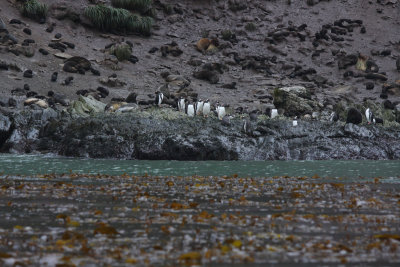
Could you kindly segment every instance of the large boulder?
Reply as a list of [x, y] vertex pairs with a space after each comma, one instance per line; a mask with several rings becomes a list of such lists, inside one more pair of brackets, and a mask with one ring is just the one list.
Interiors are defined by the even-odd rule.
[[0, 148], [1, 148], [3, 144], [8, 138], [10, 134], [11, 127], [11, 123], [10, 119], [6, 116], [0, 113]]
[[311, 93], [305, 87], [299, 86], [290, 87], [278, 88], [274, 90], [274, 104], [276, 108], [280, 109], [284, 109], [284, 115], [289, 116], [298, 116], [307, 114], [311, 114], [319, 109], [318, 104], [316, 101], [311, 100]]
[[362, 121], [362, 115], [360, 111], [355, 108], [350, 108], [348, 111], [347, 116], [346, 123], [360, 124]]
[[69, 110], [72, 116], [82, 116], [86, 117], [96, 114], [94, 113], [104, 112], [106, 105], [106, 104], [99, 101], [95, 99], [90, 95], [87, 97], [83, 96], [79, 96], [79, 99], [73, 102]]

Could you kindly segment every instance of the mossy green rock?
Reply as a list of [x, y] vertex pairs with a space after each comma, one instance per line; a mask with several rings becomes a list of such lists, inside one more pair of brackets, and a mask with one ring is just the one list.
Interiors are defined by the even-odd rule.
[[313, 111], [318, 111], [318, 102], [311, 100], [311, 95], [309, 91], [305, 87], [299, 86], [294, 86], [291, 87], [276, 88], [273, 93], [274, 97], [274, 105], [279, 109], [284, 109], [285, 116], [299, 116], [307, 114], [312, 114]]
[[87, 117], [95, 114], [96, 113], [104, 112], [106, 106], [107, 105], [103, 103], [99, 101], [98, 101], [91, 96], [86, 97], [82, 96], [79, 96], [79, 99], [73, 102], [68, 111], [73, 116], [80, 116]]

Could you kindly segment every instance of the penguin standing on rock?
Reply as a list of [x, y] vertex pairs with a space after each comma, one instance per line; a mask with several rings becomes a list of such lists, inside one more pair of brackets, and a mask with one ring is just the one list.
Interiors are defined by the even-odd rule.
[[160, 106], [162, 102], [164, 97], [163, 93], [159, 92], [161, 91], [156, 91], [155, 94], [156, 94], [155, 101], [155, 105]]
[[368, 124], [374, 123], [375, 125], [375, 118], [372, 111], [369, 109], [371, 108], [367, 108], [367, 110], [365, 112], [366, 117]]
[[200, 99], [197, 101], [196, 114], [197, 115], [201, 115], [203, 112], [203, 106], [204, 102]]
[[226, 115], [225, 108], [224, 106], [220, 105], [219, 101], [218, 103], [217, 101], [217, 105], [216, 109], [217, 115], [219, 120], [222, 120], [225, 115]]
[[329, 121], [337, 122], [339, 119], [339, 117], [337, 113], [336, 112], [332, 112], [329, 118]]
[[195, 108], [193, 103], [189, 103], [187, 106], [186, 112], [189, 117], [194, 117], [195, 115]]
[[297, 118], [297, 116], [295, 116], [293, 122], [292, 123], [294, 127], [298, 125]]
[[203, 104], [203, 110], [202, 112], [204, 117], [208, 117], [208, 114], [209, 116], [211, 110], [210, 106], [209, 99], [206, 99]]
[[178, 100], [178, 110], [181, 112], [185, 113], [185, 99], [182, 97], [181, 96]]

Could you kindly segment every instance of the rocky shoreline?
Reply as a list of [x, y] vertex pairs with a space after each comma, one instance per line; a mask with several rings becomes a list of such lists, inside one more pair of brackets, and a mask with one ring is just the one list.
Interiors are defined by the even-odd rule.
[[[90, 97], [81, 96], [79, 100], [73, 102], [69, 108], [57, 110], [50, 108], [43, 108], [34, 104], [21, 109], [1, 109], [0, 118], [0, 151], [8, 153], [53, 153], [73, 157], [165, 160], [305, 160], [340, 159], [400, 159], [400, 125], [394, 121], [385, 121], [383, 125], [374, 124], [368, 125], [365, 121], [358, 125], [351, 123], [344, 123], [345, 117], [336, 122], [330, 121], [327, 112], [314, 112], [313, 117], [308, 114], [299, 117], [297, 126], [293, 126], [293, 119], [281, 115], [273, 119], [264, 114], [250, 119], [248, 114], [231, 114], [227, 120], [219, 120], [214, 114], [206, 118], [202, 116], [189, 117], [173, 108], [166, 106], [150, 106], [145, 109], [135, 104], [123, 104], [119, 109], [126, 110], [127, 105], [130, 109], [126, 112], [109, 112], [102, 110], [106, 105]], [[288, 97], [284, 102], [290, 101], [294, 97]], [[248, 128], [242, 128], [245, 121]], [[96, 105], [100, 105], [100, 110], [96, 110]], [[304, 103], [298, 107], [304, 108]]]

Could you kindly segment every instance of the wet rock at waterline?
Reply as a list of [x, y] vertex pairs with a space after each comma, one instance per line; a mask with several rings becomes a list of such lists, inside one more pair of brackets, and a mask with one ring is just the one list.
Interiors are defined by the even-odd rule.
[[233, 116], [226, 125], [213, 116], [206, 118], [198, 116], [190, 118], [170, 108], [151, 108], [141, 112], [137, 104], [117, 103], [115, 112], [105, 112], [106, 105], [90, 97], [81, 97], [69, 107], [70, 115], [47, 108], [41, 108], [34, 105], [20, 111], [12, 111], [3, 114], [4, 121], [12, 122], [2, 133], [7, 132], [7, 129], [13, 129], [9, 135], [2, 135], [1, 151], [19, 153], [34, 152], [50, 152], [66, 156], [102, 158], [176, 160], [242, 160], [315, 159], [400, 159], [400, 127], [395, 125], [388, 127], [373, 125], [357, 125], [314, 120], [309, 121], [299, 120], [296, 127], [292, 127], [292, 121], [280, 118], [270, 119], [263, 116], [252, 122], [251, 131], [243, 131], [243, 119]]

